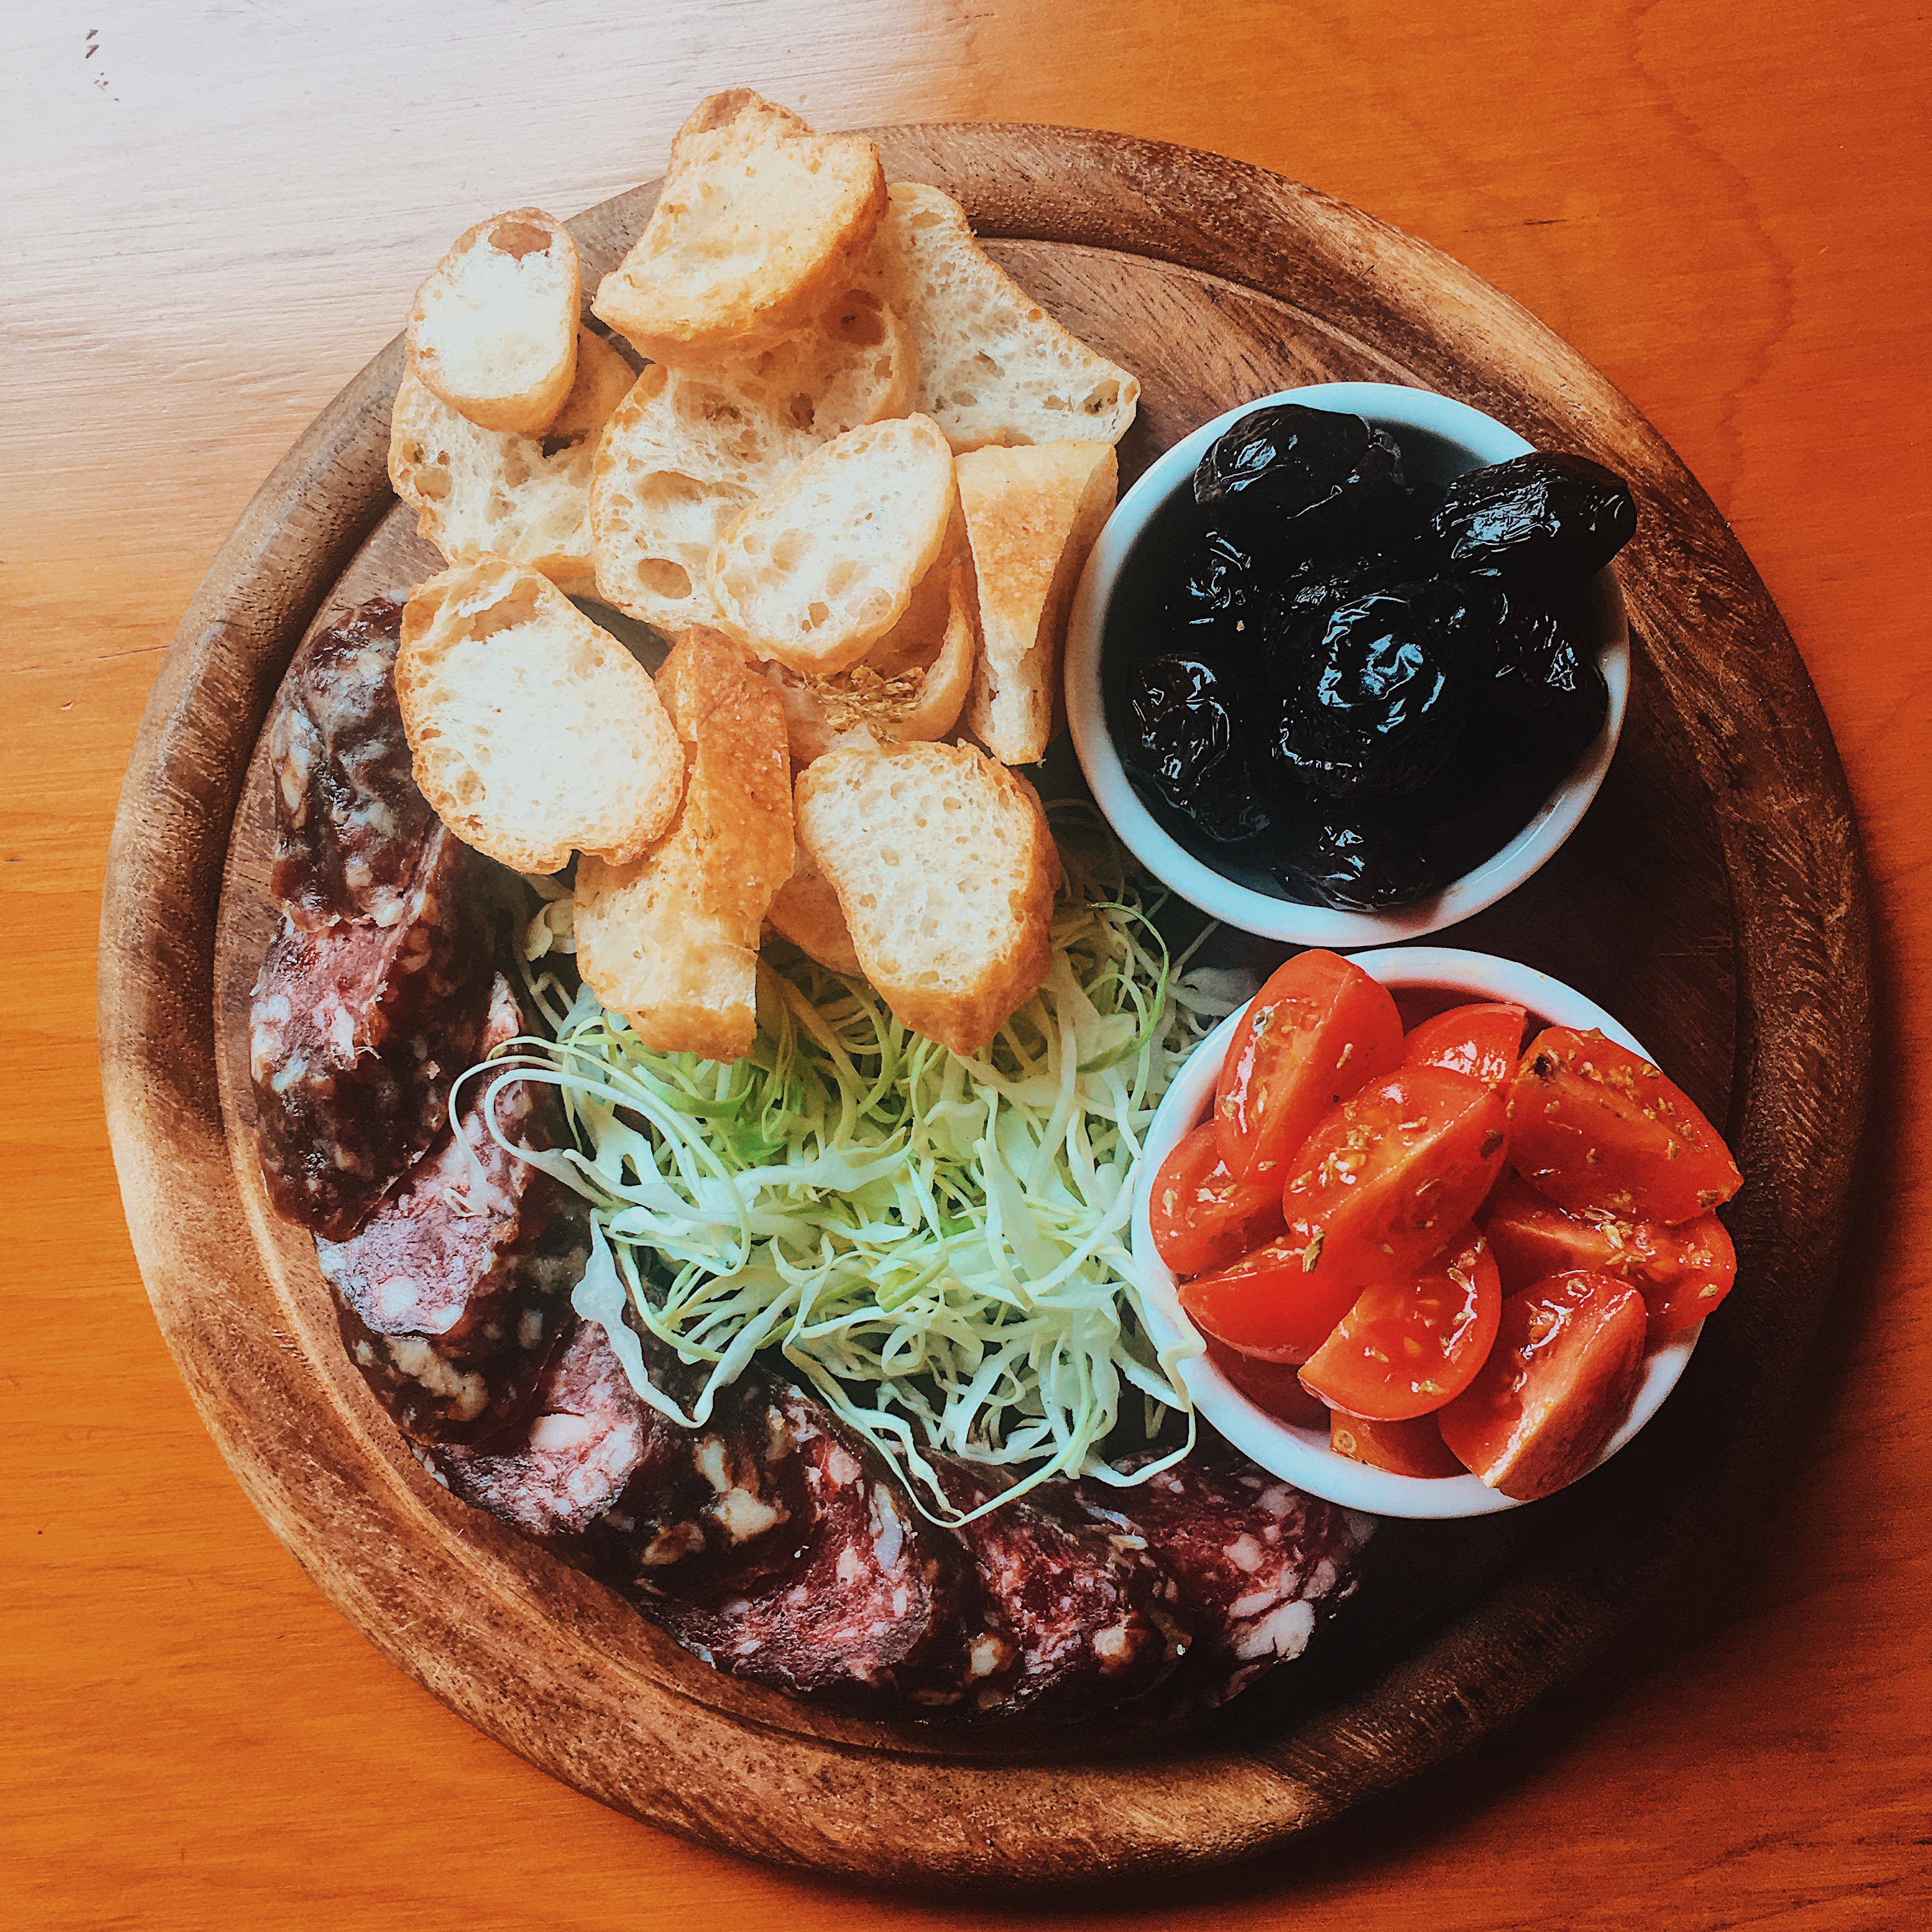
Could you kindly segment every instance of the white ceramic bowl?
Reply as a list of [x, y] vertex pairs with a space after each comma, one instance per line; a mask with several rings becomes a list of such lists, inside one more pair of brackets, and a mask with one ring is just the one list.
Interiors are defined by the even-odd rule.
[[[1280, 1420], [1251, 1402], [1202, 1354], [1182, 1362], [1179, 1376], [1198, 1412], [1258, 1464], [1310, 1492], [1364, 1511], [1392, 1516], [1445, 1519], [1492, 1513], [1520, 1506], [1515, 1500], [1486, 1486], [1475, 1475], [1424, 1480], [1372, 1468], [1330, 1450], [1325, 1429], [1304, 1428]], [[1352, 962], [1390, 988], [1442, 988], [1477, 1000], [1516, 1001], [1543, 1023], [1595, 1028], [1640, 1054], [1646, 1049], [1617, 1020], [1566, 985], [1524, 966], [1490, 956], [1444, 948], [1412, 947], [1354, 955]], [[1222, 1059], [1243, 1016], [1236, 1012], [1202, 1042], [1179, 1072], [1154, 1117], [1142, 1166], [1131, 1226], [1133, 1254], [1150, 1285], [1148, 1308], [1153, 1339], [1162, 1348], [1200, 1339], [1179, 1301], [1177, 1279], [1154, 1250], [1148, 1208], [1154, 1175], [1174, 1144], [1206, 1115]], [[1598, 1466], [1624, 1446], [1654, 1414], [1681, 1375], [1701, 1330], [1701, 1324], [1681, 1339], [1650, 1351], [1632, 1410], [1592, 1467]]]
[[1240, 884], [1190, 853], [1159, 824], [1128, 779], [1107, 726], [1100, 674], [1107, 609], [1128, 555], [1158, 508], [1189, 484], [1202, 453], [1231, 424], [1259, 406], [1286, 402], [1360, 416], [1396, 434], [1411, 463], [1447, 476], [1531, 452], [1531, 444], [1478, 410], [1435, 393], [1390, 384], [1346, 383], [1314, 386], [1258, 398], [1206, 423], [1160, 457], [1128, 491], [1106, 524], [1087, 562], [1070, 618], [1065, 660], [1066, 707], [1076, 754], [1095, 799], [1118, 836], [1151, 873], [1205, 912], [1250, 932], [1304, 945], [1348, 949], [1419, 938], [1474, 915], [1529, 878], [1556, 851], [1582, 819], [1611, 763], [1626, 709], [1629, 676], [1629, 628], [1612, 569], [1600, 573], [1587, 593], [1599, 658], [1610, 694], [1607, 716], [1599, 736], [1531, 819], [1498, 852], [1433, 896], [1385, 912], [1354, 912], [1282, 898]]

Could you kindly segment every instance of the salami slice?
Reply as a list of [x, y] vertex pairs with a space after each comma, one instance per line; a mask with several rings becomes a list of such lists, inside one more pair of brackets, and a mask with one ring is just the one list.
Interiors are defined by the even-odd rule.
[[313, 931], [346, 920], [391, 927], [404, 917], [416, 862], [432, 820], [431, 810], [412, 781], [411, 758], [393, 682], [403, 607], [380, 597], [362, 604], [341, 625], [318, 632], [296, 656], [268, 730], [278, 827], [271, 889], [296, 927]]
[[1302, 1492], [1218, 1442], [1200, 1445], [1184, 1462], [1138, 1486], [1121, 1490], [1088, 1482], [1081, 1485], [1081, 1499], [1098, 1519], [1143, 1538], [1178, 1580], [1194, 1622], [1193, 1648], [1168, 1688], [1180, 1700], [1209, 1707], [1226, 1702], [1276, 1664], [1300, 1655], [1322, 1615], [1330, 1612], [1355, 1588], [1355, 1558], [1372, 1527], [1368, 1519]]
[[960, 1607], [964, 1566], [957, 1544], [931, 1531], [876, 1463], [871, 1450], [815, 1399], [790, 1387], [775, 1386], [773, 1397], [800, 1458], [806, 1512], [789, 1560], [754, 1589], [721, 1597], [710, 1592], [688, 1599], [664, 1593], [647, 1600], [648, 1612], [678, 1640], [724, 1670], [785, 1690], [866, 1702], [890, 1698], [939, 1655], [955, 1652], [962, 1642]]
[[272, 1202], [283, 1216], [335, 1241], [346, 1240], [443, 1128], [451, 1079], [475, 1060], [492, 976], [487, 924], [467, 882], [473, 855], [439, 824], [422, 848], [401, 917], [388, 927], [344, 922], [310, 932], [287, 917], [265, 958], [252, 994], [250, 1043], [263, 1175]]
[[[322, 1274], [361, 1322], [376, 1335], [425, 1336], [453, 1360], [490, 1354], [500, 1343], [507, 1302], [524, 1271], [517, 1268], [550, 1221], [562, 1191], [551, 1178], [505, 1148], [503, 1140], [537, 1151], [556, 1145], [562, 1127], [552, 1087], [535, 1081], [504, 1084], [494, 1104], [494, 1135], [484, 1118], [494, 1076], [480, 1072], [465, 1083], [454, 1128], [447, 1128], [404, 1180], [346, 1242], [316, 1241]], [[508, 980], [496, 975], [476, 1054], [483, 1060], [524, 1030], [521, 1010]]]
[[[754, 1371], [724, 1391], [703, 1427], [690, 1431], [674, 1427], [661, 1450], [635, 1473], [624, 1493], [590, 1533], [598, 1568], [614, 1585], [638, 1600], [719, 1600], [754, 1590], [778, 1574], [795, 1558], [811, 1510], [803, 1464], [787, 1412], [768, 1378]], [[699, 1378], [662, 1359], [647, 1342], [652, 1381], [687, 1405]]]
[[380, 1333], [369, 1325], [338, 1289], [336, 1298], [338, 1322], [350, 1357], [402, 1432], [416, 1442], [473, 1443], [518, 1422], [532, 1406], [539, 1376], [574, 1318], [568, 1292], [582, 1276], [589, 1248], [587, 1214], [573, 1196], [556, 1206], [526, 1250], [496, 1257], [490, 1313], [454, 1339], [421, 1334]]
[[671, 1424], [640, 1401], [598, 1324], [580, 1321], [543, 1371], [530, 1414], [514, 1430], [473, 1446], [440, 1444], [424, 1452], [426, 1459], [458, 1496], [536, 1538], [575, 1538], [610, 1508], [648, 1457], [662, 1452]]
[[[1062, 1484], [1038, 1489], [956, 1530], [971, 1560], [974, 1581], [961, 1656], [914, 1695], [923, 1703], [962, 1702], [967, 1710], [988, 1717], [1026, 1716], [1064, 1720], [1085, 1716], [1141, 1696], [1168, 1677], [1187, 1650], [1192, 1628], [1178, 1585], [1139, 1536], [1100, 1522], [1080, 1510], [1070, 1485]], [[1006, 1486], [993, 1472], [959, 1462], [945, 1462], [938, 1471], [948, 1498], [962, 1511], [979, 1508]]]

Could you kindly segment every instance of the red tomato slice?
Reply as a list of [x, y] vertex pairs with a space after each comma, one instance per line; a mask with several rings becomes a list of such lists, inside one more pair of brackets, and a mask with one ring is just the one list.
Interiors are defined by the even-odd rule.
[[1281, 1420], [1310, 1428], [1327, 1428], [1329, 1411], [1300, 1384], [1294, 1364], [1269, 1362], [1244, 1354], [1211, 1336], [1207, 1338], [1208, 1354], [1213, 1363], [1243, 1395], [1264, 1412]]
[[1513, 1162], [1524, 1178], [1564, 1208], [1672, 1224], [1693, 1220], [1730, 1198], [1742, 1184], [1742, 1176], [1723, 1140], [1690, 1100], [1653, 1064], [1596, 1032], [1551, 1027], [1531, 1042], [1510, 1090]]
[[1279, 1195], [1273, 1188], [1237, 1184], [1220, 1161], [1213, 1125], [1203, 1122], [1177, 1143], [1156, 1174], [1149, 1201], [1150, 1230], [1157, 1254], [1178, 1275], [1196, 1274], [1226, 1266], [1267, 1240], [1282, 1226]]
[[1446, 1446], [1432, 1414], [1406, 1420], [1376, 1420], [1357, 1417], [1329, 1411], [1330, 1448], [1337, 1454], [1370, 1466], [1415, 1478], [1459, 1478], [1468, 1472]]
[[1404, 1039], [1403, 1065], [1436, 1065], [1472, 1077], [1490, 1086], [1506, 1084], [1514, 1074], [1521, 1053], [1527, 1016], [1525, 1008], [1512, 1003], [1471, 1004], [1454, 1007], [1412, 1028]]
[[1311, 1273], [1340, 1276], [1356, 1286], [1412, 1273], [1469, 1221], [1502, 1169], [1509, 1127], [1502, 1092], [1444, 1068], [1406, 1067], [1372, 1084], [1328, 1116], [1297, 1154], [1283, 1199], [1289, 1240], [1303, 1244]]
[[1714, 1214], [1671, 1228], [1657, 1222], [1624, 1220], [1608, 1215], [1577, 1216], [1568, 1214], [1513, 1173], [1499, 1184], [1484, 1226], [1508, 1294], [1519, 1292], [1554, 1274], [1582, 1270], [1606, 1274], [1635, 1284], [1643, 1295], [1648, 1314], [1648, 1348], [1681, 1336], [1718, 1306], [1734, 1283], [1737, 1258], [1730, 1235]]
[[1480, 1235], [1466, 1228], [1448, 1253], [1411, 1278], [1375, 1283], [1366, 1288], [1300, 1373], [1304, 1384], [1333, 1408], [1375, 1421], [1405, 1421], [1440, 1408], [1466, 1389], [1479, 1372], [1496, 1336], [1502, 1297], [1497, 1267]]
[[1306, 1266], [1305, 1237], [1274, 1241], [1226, 1269], [1185, 1282], [1178, 1291], [1183, 1307], [1204, 1334], [1240, 1352], [1268, 1362], [1299, 1364], [1314, 1353], [1357, 1298], [1360, 1285], [1334, 1270], [1316, 1271]]
[[1645, 1304], [1636, 1289], [1604, 1274], [1574, 1273], [1554, 1276], [1503, 1302], [1500, 1329], [1488, 1360], [1467, 1390], [1436, 1414], [1443, 1440], [1460, 1460], [1489, 1486], [1517, 1500], [1534, 1500], [1552, 1493], [1583, 1474], [1628, 1414], [1640, 1380], [1646, 1327]]
[[1394, 1070], [1402, 1055], [1402, 1027], [1388, 990], [1354, 964], [1329, 951], [1302, 952], [1276, 970], [1252, 1003], [1220, 1070], [1214, 1117], [1222, 1156], [1231, 1173], [1244, 1180], [1282, 1180], [1286, 1163], [1326, 1112], [1372, 1079]]

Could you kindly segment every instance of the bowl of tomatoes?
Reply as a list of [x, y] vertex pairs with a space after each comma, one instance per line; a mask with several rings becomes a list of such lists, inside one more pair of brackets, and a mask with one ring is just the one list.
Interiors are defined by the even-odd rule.
[[1156, 1344], [1180, 1353], [1179, 1373], [1198, 1412], [1260, 1464], [1315, 1495], [1378, 1514], [1441, 1519], [1498, 1511], [1552, 1494], [1614, 1455], [1654, 1414], [1684, 1371], [1702, 1324], [1735, 1280], [1736, 1252], [1716, 1211], [1742, 1180], [1722, 1137], [1619, 1022], [1571, 988], [1516, 962], [1454, 949], [1405, 947], [1345, 957], [1321, 950], [1299, 953], [1202, 1042], [1172, 1085], [1150, 1130], [1132, 1234]]

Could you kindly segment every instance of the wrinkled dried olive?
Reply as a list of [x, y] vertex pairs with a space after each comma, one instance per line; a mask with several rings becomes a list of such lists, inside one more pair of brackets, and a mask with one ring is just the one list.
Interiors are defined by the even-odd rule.
[[1195, 500], [1254, 522], [1264, 517], [1276, 528], [1301, 518], [1335, 511], [1382, 486], [1402, 483], [1401, 451], [1390, 435], [1360, 417], [1294, 405], [1282, 405], [1251, 411], [1217, 438], [1202, 455], [1194, 473]]
[[1548, 595], [1577, 588], [1610, 561], [1630, 539], [1636, 528], [1636, 506], [1628, 484], [1600, 464], [1577, 455], [1538, 452], [1460, 475], [1449, 484], [1444, 502], [1430, 522], [1428, 539], [1442, 566], [1466, 574], [1486, 572]]
[[1269, 747], [1279, 762], [1316, 790], [1331, 796], [1400, 796], [1423, 785], [1443, 764], [1466, 722], [1474, 680], [1454, 626], [1464, 601], [1452, 583], [1427, 581], [1372, 590], [1349, 596], [1326, 614], [1281, 641], [1274, 681], [1287, 686], [1280, 730]]
[[1332, 806], [1292, 827], [1279, 847], [1274, 869], [1283, 885], [1298, 896], [1306, 893], [1327, 904], [1350, 910], [1381, 910], [1412, 902], [1437, 889], [1441, 882], [1418, 827], [1396, 812]]
[[1154, 660], [1142, 669], [1131, 698], [1136, 732], [1121, 748], [1129, 771], [1151, 786], [1170, 806], [1192, 820], [1211, 838], [1224, 843], [1250, 837], [1266, 829], [1268, 820], [1249, 770], [1244, 742], [1261, 694], [1246, 690], [1202, 658], [1176, 652]]

